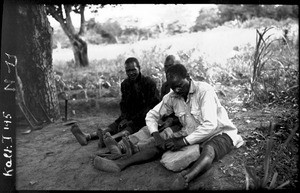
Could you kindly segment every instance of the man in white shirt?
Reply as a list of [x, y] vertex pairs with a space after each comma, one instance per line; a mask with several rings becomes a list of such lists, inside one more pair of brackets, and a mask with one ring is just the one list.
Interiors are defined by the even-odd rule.
[[[200, 156], [190, 169], [182, 171], [170, 189], [176, 189], [187, 188], [189, 182], [195, 178], [198, 174], [203, 173], [211, 167], [213, 161], [217, 161], [230, 152], [234, 147], [238, 148], [243, 144], [243, 140], [239, 134], [237, 129], [230, 120], [225, 109], [221, 104], [212, 86], [205, 82], [195, 81], [190, 78], [185, 67], [181, 64], [176, 64], [167, 69], [167, 80], [172, 89], [168, 94], [163, 97], [162, 101], [147, 113], [146, 118], [146, 126], [136, 133], [129, 136], [118, 143], [114, 142], [110, 135], [105, 136], [107, 147], [115, 152], [117, 150], [119, 154], [126, 153], [127, 158], [120, 159], [112, 161], [98, 156], [94, 159], [94, 165], [97, 169], [109, 172], [118, 172], [130, 165], [146, 161], [159, 156], [167, 150], [176, 151], [187, 145], [200, 144], [201, 150]], [[159, 121], [163, 116], [169, 115], [173, 112], [179, 119], [183, 127], [178, 131], [174, 131], [170, 128], [166, 128], [161, 132], [158, 131]]]

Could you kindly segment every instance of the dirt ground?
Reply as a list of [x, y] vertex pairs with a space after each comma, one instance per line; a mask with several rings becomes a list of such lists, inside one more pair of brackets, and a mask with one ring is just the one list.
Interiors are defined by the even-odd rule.
[[[64, 126], [65, 121], [59, 121], [45, 126], [40, 130], [36, 130], [26, 134], [28, 127], [21, 124], [20, 123], [16, 131], [17, 135], [16, 172], [16, 189], [19, 190], [169, 190], [172, 183], [178, 174], [168, 170], [160, 164], [159, 159], [147, 163], [131, 166], [119, 173], [108, 173], [97, 170], [93, 167], [92, 162], [94, 155], [98, 151], [97, 140], [91, 142], [85, 146], [80, 145], [70, 131], [71, 126]], [[234, 150], [220, 161], [216, 162], [210, 170], [190, 183], [189, 190], [240, 190], [245, 189], [245, 175], [243, 167], [245, 154], [247, 154], [247, 150], [246, 146], [242, 146], [241, 148]], [[113, 121], [119, 116], [118, 99], [103, 98], [99, 102], [99, 108], [97, 109], [93, 100], [79, 102], [70, 106], [69, 111], [75, 110], [75, 116], [74, 114], [69, 118], [77, 121], [81, 129], [85, 132], [90, 132], [95, 131], [95, 125], [98, 124], [105, 126]], [[229, 115], [244, 138], [263, 122], [266, 123], [273, 117], [272, 111], [266, 114], [264, 109], [243, 109], [241, 101], [237, 96], [240, 93], [236, 90], [223, 89], [224, 93], [227, 95], [221, 99], [226, 102], [224, 106], [228, 109]]]

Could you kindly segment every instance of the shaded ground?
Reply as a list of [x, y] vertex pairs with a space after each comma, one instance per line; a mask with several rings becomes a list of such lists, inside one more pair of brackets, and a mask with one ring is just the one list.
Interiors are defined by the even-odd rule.
[[[92, 163], [93, 154], [98, 150], [97, 141], [91, 141], [87, 146], [80, 146], [70, 131], [70, 126], [64, 126], [62, 121], [45, 126], [43, 129], [33, 131], [27, 135], [22, 132], [29, 130], [26, 126], [19, 126], [17, 129], [17, 153], [16, 158], [16, 190], [168, 190], [176, 177], [177, 174], [164, 168], [158, 160], [138, 165], [131, 166], [119, 173], [108, 173], [97, 170], [93, 168]], [[240, 148], [231, 152], [218, 162], [214, 163], [213, 167], [207, 172], [190, 183], [189, 190], [203, 189], [208, 190], [238, 190], [245, 189], [245, 176], [243, 168], [247, 155], [251, 155], [249, 146], [245, 145]], [[237, 96], [242, 93], [240, 90], [228, 89], [224, 88], [224, 92], [227, 96], [222, 99], [229, 112], [229, 116], [233, 118], [234, 124], [238, 127], [241, 134], [247, 141], [254, 130], [263, 123], [266, 124], [273, 119], [276, 119], [276, 114], [278, 111], [270, 109], [243, 109], [241, 101]], [[75, 109], [75, 115], [72, 115], [71, 119], [78, 121], [80, 128], [85, 132], [90, 132], [95, 131], [95, 125], [98, 124], [104, 126], [112, 122], [119, 115], [118, 104], [118, 99], [103, 98], [99, 103], [99, 108], [97, 111], [94, 100], [77, 102], [70, 106], [69, 112]]]

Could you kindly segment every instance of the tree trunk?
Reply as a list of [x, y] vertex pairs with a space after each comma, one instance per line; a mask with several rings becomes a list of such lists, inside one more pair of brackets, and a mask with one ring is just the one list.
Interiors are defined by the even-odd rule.
[[78, 35], [74, 35], [74, 37], [69, 38], [71, 43], [74, 55], [75, 61], [75, 66], [79, 66], [84, 67], [88, 66], [89, 62], [88, 63], [87, 47], [87, 43], [81, 39]]
[[71, 43], [75, 61], [75, 66], [80, 67], [85, 67], [89, 65], [88, 57], [87, 52], [87, 43], [83, 40], [81, 39], [79, 35], [76, 34], [73, 26], [70, 20], [69, 23], [65, 24], [66, 23], [60, 23], [63, 21], [59, 21], [63, 30], [69, 39]]
[[49, 119], [55, 120], [59, 118], [60, 114], [59, 109], [59, 105], [53, 71], [52, 64], [52, 29], [47, 18], [44, 6], [41, 4], [22, 3], [18, 1], [16, 15], [11, 15], [11, 17], [16, 17], [16, 24], [15, 28], [16, 36], [16, 40], [18, 44], [17, 55], [18, 62], [16, 70], [19, 76], [23, 86], [24, 98], [24, 102], [27, 107], [36, 120], [41, 123], [46, 121]]

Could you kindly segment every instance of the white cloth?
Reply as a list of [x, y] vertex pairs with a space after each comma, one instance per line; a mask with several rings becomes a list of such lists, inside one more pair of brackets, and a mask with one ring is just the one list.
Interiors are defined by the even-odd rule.
[[234, 124], [231, 122], [225, 109], [221, 104], [212, 86], [205, 82], [191, 80], [191, 85], [186, 102], [182, 97], [178, 97], [172, 90], [162, 98], [164, 99], [146, 114], [146, 124], [151, 135], [154, 132], [158, 131], [158, 120], [164, 115], [169, 115], [174, 112], [183, 126], [182, 130], [180, 132], [182, 136], [186, 136], [186, 140], [191, 144], [200, 143], [205, 141], [218, 134], [225, 133], [231, 138], [235, 147], [240, 147], [244, 142], [241, 136], [237, 133], [238, 131]]

